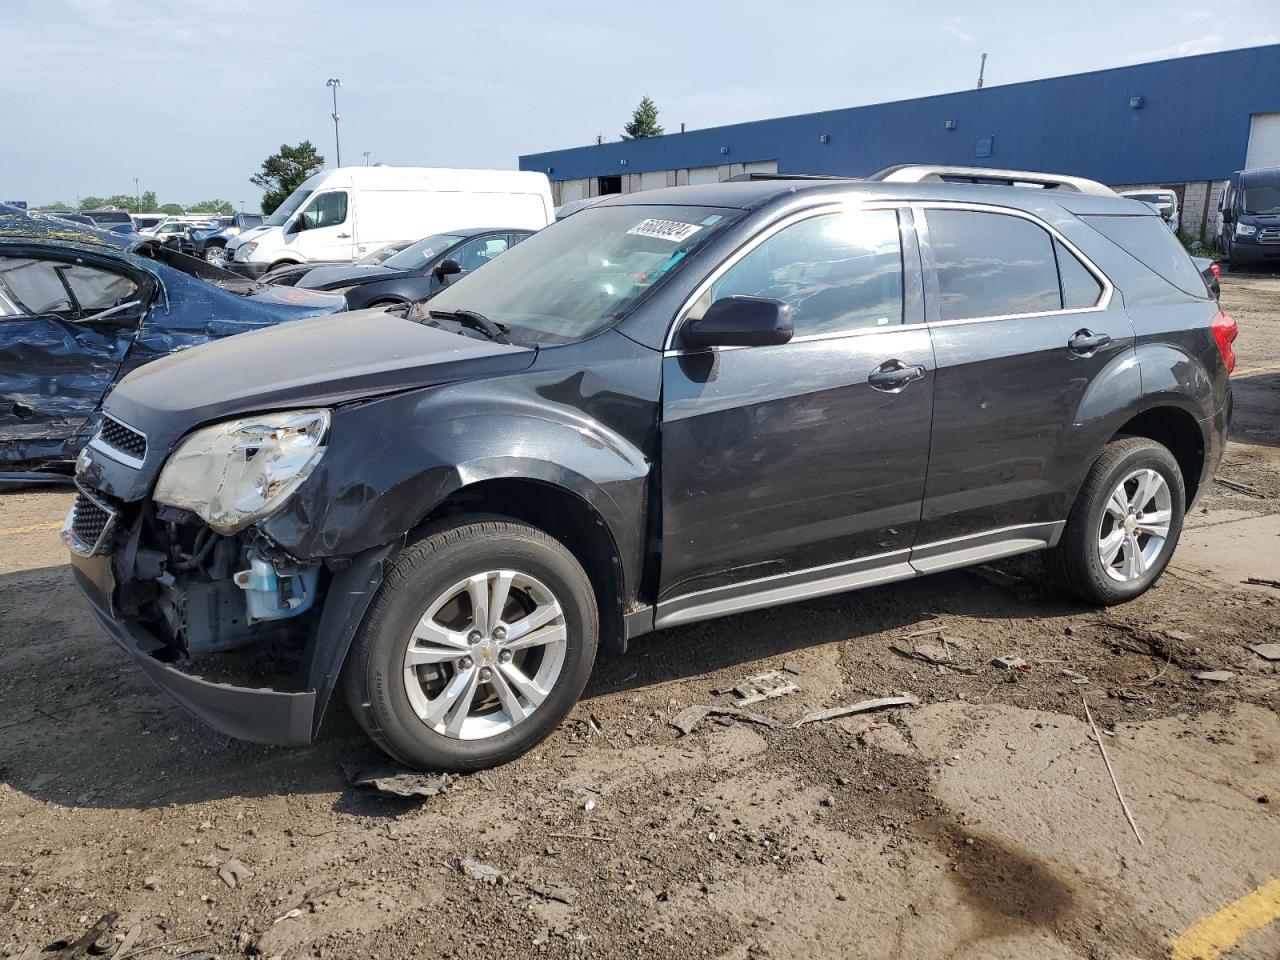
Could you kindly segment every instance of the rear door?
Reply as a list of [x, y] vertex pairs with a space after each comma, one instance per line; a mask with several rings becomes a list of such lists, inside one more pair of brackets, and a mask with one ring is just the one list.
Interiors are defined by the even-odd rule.
[[835, 578], [851, 586], [896, 562], [901, 573], [918, 523], [927, 465], [933, 396], [933, 355], [923, 317], [919, 260], [909, 210], [827, 208], [798, 215], [767, 230], [717, 270], [681, 322], [700, 315], [715, 301], [734, 294], [776, 298], [792, 305], [796, 336], [785, 345], [683, 349], [677, 334], [664, 359], [661, 442], [662, 552], [658, 622], [667, 625], [707, 615], [708, 605], [729, 604], [718, 611], [750, 608], [771, 588], [808, 594]]
[[1090, 388], [1110, 389], [1113, 405], [1137, 394], [1137, 375], [1100, 385], [1096, 381], [1117, 359], [1134, 352], [1133, 329], [1107, 279], [1063, 238], [1035, 218], [1015, 210], [971, 204], [917, 206], [926, 273], [929, 324], [937, 362], [935, 415], [924, 506], [912, 564], [928, 570], [930, 557], [968, 546], [950, 541], [968, 537], [976, 550], [989, 540], [1006, 549], [1013, 540], [1030, 549], [1056, 538], [1095, 438], [1079, 421]]
[[132, 343], [151, 297], [150, 280], [104, 260], [55, 256], [46, 251], [9, 248], [0, 254], [0, 461], [10, 466], [51, 457], [74, 456], [65, 441], [82, 436]]

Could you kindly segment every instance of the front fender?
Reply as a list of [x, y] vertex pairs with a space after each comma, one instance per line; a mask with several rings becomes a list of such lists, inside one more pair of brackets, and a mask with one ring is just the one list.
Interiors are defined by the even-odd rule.
[[628, 574], [638, 570], [643, 538], [645, 492], [650, 463], [641, 450], [579, 409], [551, 403], [535, 391], [494, 393], [493, 384], [482, 381], [418, 390], [335, 410], [327, 452], [314, 473], [284, 506], [261, 524], [267, 534], [296, 558], [316, 560], [354, 554], [405, 536], [450, 495], [472, 484], [495, 479], [529, 479], [568, 491], [586, 502], [608, 526]]

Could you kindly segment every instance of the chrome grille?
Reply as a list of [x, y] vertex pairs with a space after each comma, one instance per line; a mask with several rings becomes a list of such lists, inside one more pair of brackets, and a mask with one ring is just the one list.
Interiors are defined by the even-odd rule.
[[1280, 227], [1271, 226], [1262, 228], [1258, 234], [1258, 242], [1261, 244], [1269, 244], [1280, 243]]
[[109, 416], [104, 416], [98, 435], [100, 444], [119, 452], [136, 461], [142, 461], [146, 456], [147, 444], [145, 435], [138, 431]]

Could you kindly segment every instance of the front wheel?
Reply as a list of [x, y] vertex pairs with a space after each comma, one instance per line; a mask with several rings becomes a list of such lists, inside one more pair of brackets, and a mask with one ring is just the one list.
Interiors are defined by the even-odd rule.
[[1168, 565], [1181, 532], [1186, 493], [1180, 469], [1169, 449], [1148, 438], [1130, 437], [1107, 444], [1089, 472], [1071, 512], [1059, 544], [1046, 555], [1046, 568], [1062, 590], [1090, 604], [1112, 605], [1134, 599], [1150, 588]]
[[353, 643], [344, 681], [350, 706], [368, 735], [393, 758], [415, 768], [465, 772], [492, 766], [517, 757], [544, 739], [573, 708], [591, 672], [597, 647], [598, 615], [594, 593], [584, 570], [563, 545], [538, 529], [502, 518], [472, 518], [438, 527], [404, 550], [387, 575]]
[[226, 258], [226, 251], [224, 246], [220, 245], [206, 245], [204, 252], [204, 258], [206, 262], [217, 265], [221, 265]]

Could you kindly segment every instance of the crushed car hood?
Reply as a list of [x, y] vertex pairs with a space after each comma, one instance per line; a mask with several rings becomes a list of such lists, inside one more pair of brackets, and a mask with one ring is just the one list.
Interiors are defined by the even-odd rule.
[[297, 321], [216, 341], [151, 362], [123, 379], [105, 400], [103, 411], [147, 436], [147, 451], [140, 471], [112, 465], [100, 453], [86, 470], [93, 484], [127, 501], [143, 497], [171, 449], [187, 432], [203, 424], [254, 412], [312, 406], [328, 406], [452, 381], [514, 373], [530, 366], [537, 352], [531, 348], [482, 340], [422, 325], [394, 313], [373, 309]]
[[366, 264], [321, 265], [307, 272], [298, 282], [297, 286], [320, 290], [380, 280], [394, 279], [415, 275], [413, 271], [400, 270], [380, 265]]

